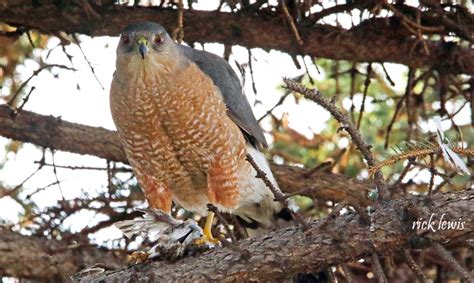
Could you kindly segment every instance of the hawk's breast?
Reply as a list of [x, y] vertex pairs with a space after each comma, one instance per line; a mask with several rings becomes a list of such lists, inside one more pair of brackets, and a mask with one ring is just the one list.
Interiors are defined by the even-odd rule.
[[[218, 90], [209, 78], [203, 74], [194, 63], [187, 67], [176, 71], [171, 74], [149, 73], [145, 67], [135, 78], [126, 78], [128, 83], [118, 82], [119, 77], [115, 76], [111, 98], [111, 107], [114, 120], [122, 140], [128, 157], [136, 174], [152, 175], [168, 184], [175, 198], [186, 208], [185, 203], [203, 202], [204, 208], [208, 200], [202, 198], [207, 188], [207, 172], [214, 156], [221, 154], [234, 154], [237, 160], [239, 155], [243, 155], [245, 144], [243, 137], [237, 127], [229, 118], [226, 113], [226, 107]], [[223, 144], [234, 143], [231, 152], [222, 152]], [[200, 190], [200, 196], [195, 194]]]

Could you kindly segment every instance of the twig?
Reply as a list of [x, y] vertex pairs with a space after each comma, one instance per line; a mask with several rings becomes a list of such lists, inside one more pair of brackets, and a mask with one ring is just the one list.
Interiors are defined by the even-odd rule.
[[353, 283], [354, 281], [352, 277], [352, 273], [351, 272], [346, 264], [342, 264], [341, 267], [344, 273], [347, 283]]
[[[47, 163], [43, 163], [44, 166], [48, 166], [50, 167], [54, 166], [57, 168], [75, 170], [96, 170], [100, 171], [105, 170], [103, 171], [108, 170], [108, 168], [99, 167], [87, 166], [77, 166], [59, 165], [55, 165]], [[110, 168], [111, 172], [129, 173], [133, 172], [131, 169], [122, 167], [117, 168], [113, 167], [115, 168]], [[41, 161], [36, 161], [33, 163], [38, 163]]]
[[432, 190], [434, 185], [435, 171], [435, 162], [433, 154], [430, 154], [430, 166], [429, 170], [431, 175], [430, 177], [430, 181], [428, 189], [428, 196], [431, 196]]
[[13, 195], [30, 179], [40, 170], [43, 168], [45, 156], [45, 152], [43, 150], [43, 155], [41, 160], [39, 161], [39, 165], [37, 169], [31, 174], [26, 178], [19, 184], [12, 189], [7, 191], [3, 191], [1, 195], [0, 193], [0, 199], [6, 196], [11, 196]]
[[[408, 159], [413, 158], [418, 158], [427, 156], [433, 154], [439, 153], [441, 149], [438, 147], [433, 147], [431, 148], [416, 148], [393, 156], [375, 165], [369, 169], [369, 174], [373, 174], [377, 170], [385, 166], [393, 164], [399, 161]], [[452, 147], [451, 150], [459, 154], [467, 156], [474, 156], [474, 149], [467, 149], [459, 147]]]
[[82, 0], [81, 2], [83, 9], [86, 14], [87, 18], [92, 19], [90, 18], [95, 18], [95, 20], [100, 20], [101, 18], [101, 17], [92, 7], [89, 3], [88, 0]]
[[354, 102], [355, 86], [355, 79], [358, 72], [357, 73], [356, 63], [353, 63], [351, 69], [349, 70], [350, 72], [350, 78], [351, 80], [349, 97], [351, 101], [351, 103], [350, 112], [352, 121], [355, 121], [354, 114], [355, 106]]
[[57, 180], [56, 182], [55, 180], [54, 182], [47, 185], [43, 187], [39, 188], [38, 188], [33, 192], [27, 195], [27, 196], [24, 198], [28, 200], [29, 199], [34, 195], [44, 190], [45, 190], [50, 187], [58, 184]]
[[97, 76], [95, 72], [95, 70], [91, 63], [88, 59], [83, 50], [75, 34], [72, 34], [72, 38], [73, 38], [75, 42], [78, 46], [82, 55], [83, 55], [84, 60], [86, 61], [92, 73], [96, 80], [99, 84], [103, 91], [105, 89], [104, 87]]
[[299, 213], [295, 212], [291, 209], [289, 207], [288, 199], [280, 190], [276, 188], [268, 178], [268, 177], [265, 172], [261, 170], [250, 154], [247, 154], [246, 157], [247, 161], [250, 163], [257, 173], [256, 177], [261, 179], [269, 189], [270, 189], [274, 196], [276, 201], [278, 201], [282, 203], [288, 210], [293, 217], [294, 220], [300, 224], [306, 229], [309, 227], [305, 220], [303, 218]]
[[54, 149], [51, 149], [52, 161], [53, 168], [53, 172], [55, 176], [57, 185], [59, 190], [62, 197], [62, 200], [65, 201], [65, 198], [61, 187], [60, 182], [58, 178], [56, 166], [55, 164]]
[[[315, 81], [311, 75], [310, 75], [308, 67], [305, 60], [305, 56], [301, 56], [302, 58], [303, 65], [305, 69], [306, 75], [307, 75], [309, 80], [312, 85], [316, 84], [315, 83]], [[316, 68], [319, 74], [320, 74], [319, 68], [318, 67], [316, 63], [314, 65]], [[313, 59], [316, 61], [316, 58]]]
[[381, 65], [385, 74], [386, 78], [389, 82], [392, 85], [390, 86], [395, 86], [395, 82], [393, 81], [385, 67], [385, 66], [382, 62]]
[[395, 183], [391, 186], [391, 189], [396, 189], [401, 183], [411, 167], [415, 162], [416, 159], [414, 158], [409, 158], [407, 164], [401, 173], [399, 177]]
[[377, 281], [380, 283], [388, 283], [388, 281], [385, 274], [383, 270], [378, 256], [377, 253], [373, 252], [371, 257], [372, 261], [373, 272], [377, 278]]
[[406, 263], [419, 279], [422, 283], [429, 283], [429, 281], [427, 277], [423, 274], [423, 272], [420, 267], [415, 261], [411, 255], [409, 248], [404, 250], [404, 254], [406, 261]]
[[258, 122], [262, 122], [260, 121], [264, 119], [264, 118], [272, 113], [274, 109], [282, 104], [289, 95], [290, 93], [289, 91], [282, 96], [281, 97], [279, 101], [272, 107], [263, 115], [258, 119]]
[[[329, 100], [325, 99], [317, 89], [309, 89], [287, 78], [283, 79], [286, 84], [286, 88], [302, 94], [307, 98], [313, 101], [330, 112], [333, 117], [340, 123], [349, 134], [366, 161], [370, 169], [375, 166], [375, 161], [369, 147], [362, 137], [360, 133], [356, 128], [348, 116], [344, 114], [332, 103]], [[377, 187], [380, 192], [381, 199], [387, 199], [388, 195], [382, 173], [379, 169], [374, 169], [376, 170], [374, 174], [375, 182]]]
[[252, 61], [252, 54], [250, 49], [246, 49], [248, 50], [248, 62], [250, 72], [252, 87], [254, 94], [257, 94], [257, 91], [254, 76]]
[[35, 48], [35, 45], [34, 44], [29, 30], [25, 30], [27, 31], [25, 32], [27, 36], [29, 42], [32, 48]]
[[35, 89], [35, 86], [33, 86], [30, 90], [28, 94], [23, 98], [23, 102], [22, 103], [18, 108], [13, 111], [14, 115], [17, 115], [24, 107], [28, 101], [30, 97], [30, 96]]
[[405, 15], [399, 11], [392, 5], [384, 1], [383, 0], [383, 4], [396, 15], [401, 18], [408, 25], [416, 29], [421, 30], [427, 32], [439, 32], [444, 30], [444, 26], [433, 27], [429, 27], [420, 25], [420, 24], [413, 21]]
[[76, 69], [68, 67], [64, 65], [58, 64], [50, 64], [43, 66], [33, 72], [33, 73], [27, 80], [23, 82], [7, 104], [11, 107], [14, 105], [16, 99], [25, 86], [31, 81], [31, 79], [38, 75], [44, 70], [49, 68], [56, 67], [63, 69], [74, 71], [76, 71]]
[[182, 42], [184, 38], [184, 8], [182, 0], [178, 0], [177, 2], [178, 12], [178, 24], [177, 28], [173, 31], [173, 37], [178, 43], [182, 43]]
[[286, 5], [286, 0], [280, 0], [280, 4], [283, 15], [284, 15], [287, 22], [298, 45], [299, 46], [303, 46], [304, 43], [301, 38], [299, 34], [293, 18], [290, 14]]
[[302, 174], [303, 177], [308, 178], [312, 176], [315, 173], [322, 170], [326, 170], [327, 168], [333, 164], [333, 162], [331, 161], [326, 161], [319, 164], [313, 168], [310, 169]]
[[474, 279], [472, 275], [463, 267], [462, 267], [446, 248], [445, 248], [440, 244], [435, 242], [431, 244], [433, 245], [432, 246], [441, 257], [448, 263], [450, 267], [454, 269], [458, 274], [465, 282], [474, 283]]
[[414, 121], [413, 117], [413, 113], [417, 110], [415, 106], [414, 108], [411, 101], [412, 97], [413, 87], [415, 86], [414, 82], [415, 70], [414, 68], [409, 68], [408, 76], [407, 80], [407, 84], [405, 92], [405, 100], [407, 116], [408, 120], [409, 130], [406, 138], [408, 141], [411, 140], [411, 135], [413, 128], [413, 124], [417, 121]]
[[395, 111], [391, 120], [388, 126], [386, 131], [384, 148], [387, 149], [388, 147], [390, 134], [392, 130], [393, 126], [397, 119], [398, 115], [400, 111], [404, 101], [406, 98], [406, 96], [403, 96], [398, 102], [396, 106]]
[[365, 108], [365, 104], [369, 86], [371, 81], [370, 82], [370, 78], [372, 71], [372, 66], [370, 62], [367, 67], [367, 71], [366, 78], [364, 82], [364, 88], [363, 97], [360, 109], [359, 114], [357, 125], [357, 129], [360, 129], [361, 122], [362, 118]]

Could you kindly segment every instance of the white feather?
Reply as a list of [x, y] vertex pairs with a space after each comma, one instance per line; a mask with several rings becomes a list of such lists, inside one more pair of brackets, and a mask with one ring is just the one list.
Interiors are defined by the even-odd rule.
[[439, 116], [434, 117], [434, 121], [436, 128], [437, 139], [442, 152], [443, 158], [455, 169], [462, 174], [470, 175], [470, 172], [463, 160], [454, 152], [450, 149], [449, 144], [449, 140], [445, 137], [444, 132], [441, 125], [441, 120]]

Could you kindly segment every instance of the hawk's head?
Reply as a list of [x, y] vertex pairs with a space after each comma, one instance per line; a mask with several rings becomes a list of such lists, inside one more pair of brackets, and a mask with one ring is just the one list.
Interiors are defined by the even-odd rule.
[[161, 25], [151, 22], [142, 22], [138, 23], [135, 23], [128, 26], [123, 30], [117, 49], [117, 59], [126, 58], [134, 61], [138, 59], [147, 61], [151, 60], [156, 61], [160, 61], [166, 57], [172, 57], [176, 49], [175, 44], [166, 31]]

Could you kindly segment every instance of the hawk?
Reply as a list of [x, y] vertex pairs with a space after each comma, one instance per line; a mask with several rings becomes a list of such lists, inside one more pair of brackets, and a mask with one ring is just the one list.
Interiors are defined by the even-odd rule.
[[245, 158], [249, 153], [277, 188], [277, 186], [264, 155], [259, 149], [268, 145], [243, 92], [239, 79], [228, 63], [219, 56], [175, 43], [160, 24], [149, 22], [130, 24], [122, 32], [116, 53], [116, 67], [110, 91], [110, 105], [113, 118], [128, 159], [151, 209], [169, 213], [173, 202], [187, 210], [207, 217], [203, 237], [212, 241], [211, 227], [214, 214], [207, 211], [207, 203], [213, 204], [219, 210], [237, 215], [247, 222], [257, 222], [267, 227], [271, 225], [272, 216], [280, 209], [271, 191], [256, 175], [254, 168]]

